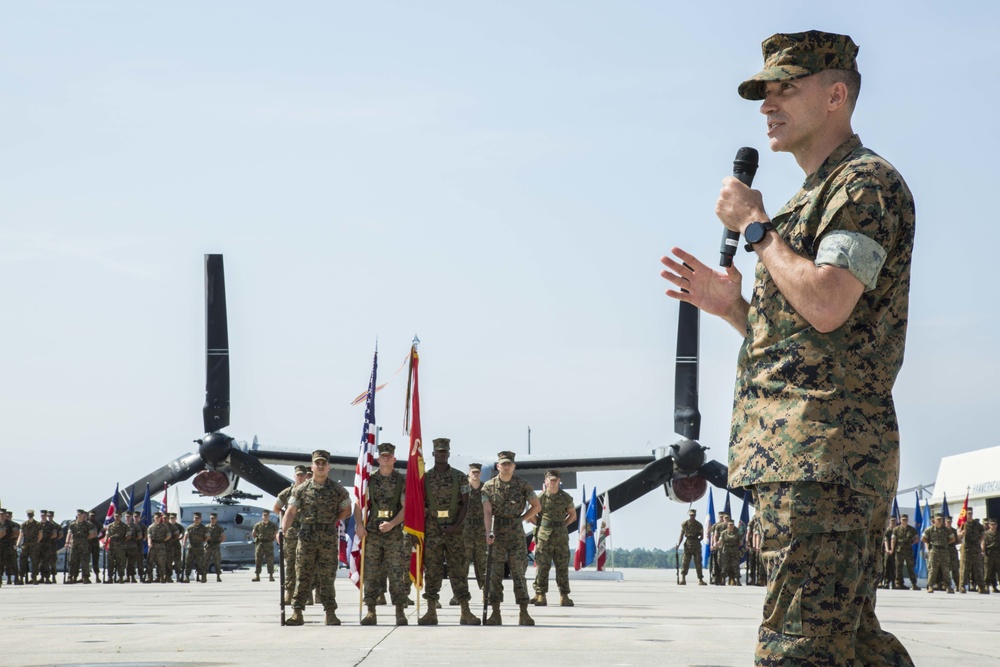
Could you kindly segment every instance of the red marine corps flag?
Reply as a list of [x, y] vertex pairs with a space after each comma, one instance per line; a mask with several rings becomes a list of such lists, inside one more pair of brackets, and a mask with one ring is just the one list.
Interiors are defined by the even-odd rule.
[[406, 500], [404, 506], [404, 532], [412, 535], [412, 546], [410, 562], [410, 579], [419, 591], [422, 587], [422, 579], [425, 515], [424, 464], [422, 449], [418, 384], [418, 369], [419, 359], [417, 351], [419, 340], [415, 335], [411, 349], [409, 382], [407, 393], [407, 425], [410, 437], [406, 481]]
[[967, 488], [967, 495], [965, 499], [964, 503], [957, 520], [957, 527], [962, 528], [967, 520], [968, 511], [969, 493]]

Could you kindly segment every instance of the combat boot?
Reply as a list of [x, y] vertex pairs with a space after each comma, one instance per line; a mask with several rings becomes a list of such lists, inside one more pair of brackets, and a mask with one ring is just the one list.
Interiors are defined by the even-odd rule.
[[979, 593], [982, 594], [990, 594], [990, 590], [985, 585], [981, 585], [979, 589]]
[[405, 611], [405, 604], [400, 603], [395, 605], [395, 622], [397, 626], [408, 625], [408, 622]]
[[436, 601], [428, 601], [428, 608], [426, 613], [418, 619], [418, 625], [438, 625], [438, 620], [436, 610], [437, 608], [434, 603]]
[[461, 609], [460, 625], [471, 625], [476, 626], [481, 624], [481, 619], [472, 613], [469, 605], [469, 601], [460, 601]]
[[686, 585], [686, 575], [682, 574], [679, 580], [678, 585]]
[[518, 624], [522, 626], [534, 626], [535, 624], [533, 619], [529, 616], [528, 611], [528, 602], [519, 603], [520, 611]]
[[500, 604], [492, 604], [492, 612], [485, 622], [485, 625], [493, 626], [497, 626], [502, 625], [501, 613], [500, 608]]
[[993, 585], [991, 590], [995, 593], [1000, 593], [1000, 589], [995, 585]]
[[366, 626], [373, 625], [377, 625], [376, 605], [370, 604], [367, 607], [367, 614], [360, 620], [360, 625]]
[[300, 626], [304, 624], [304, 619], [302, 614], [302, 610], [298, 609], [293, 609], [292, 615], [285, 621], [285, 624], [291, 626]]
[[573, 600], [567, 595], [561, 595], [560, 602], [560, 606], [567, 607], [571, 607], [575, 606]]
[[256, 573], [254, 577], [253, 577], [251, 581], [255, 582], [259, 582], [260, 580], [260, 578], [259, 573]]
[[705, 579], [699, 579], [698, 585], [701, 586], [707, 586], [707, 583], [703, 580]]
[[335, 615], [335, 609], [331, 608], [325, 608], [325, 624], [329, 626], [337, 626], [341, 625], [341, 620]]
[[536, 606], [546, 606], [547, 604], [546, 593], [537, 593], [535, 597], [531, 602]]
[[23, 580], [19, 577], [16, 576], [14, 580], [14, 585], [19, 585], [17, 586], [23, 585]]
[[270, 582], [274, 582], [275, 580], [273, 573], [269, 573], [269, 580]]
[[926, 590], [927, 590], [927, 593], [931, 594], [934, 592], [934, 588], [932, 586], [928, 586]]
[[216, 579], [217, 582], [221, 582], [221, 575], [218, 573], [217, 572]]
[[952, 588], [950, 586], [947, 590], [947, 593], [950, 594], [954, 594], [955, 592], [956, 591]]

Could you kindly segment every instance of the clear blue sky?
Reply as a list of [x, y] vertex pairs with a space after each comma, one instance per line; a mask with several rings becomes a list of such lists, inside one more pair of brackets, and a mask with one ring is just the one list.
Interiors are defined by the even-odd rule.
[[[738, 146], [756, 146], [762, 153], [756, 184], [772, 214], [796, 191], [804, 176], [789, 155], [767, 153], [763, 117], [735, 92], [738, 83], [761, 66], [760, 41], [776, 32], [824, 29], [854, 36], [864, 81], [854, 124], [863, 141], [899, 167], [915, 194], [918, 224], [906, 360], [895, 391], [903, 436], [901, 487], [934, 480], [940, 457], [998, 444], [992, 425], [998, 394], [995, 198], [998, 8], [994, 4], [882, 3], [618, 3], [50, 2], [9, 4], [0, 23], [0, 284], [5, 350], [0, 363], [0, 499], [21, 518], [26, 508], [52, 507], [61, 519], [186, 452], [201, 434], [204, 375], [203, 254], [221, 251], [226, 259], [233, 389], [231, 435], [280, 447], [356, 451], [364, 415], [348, 402], [366, 386], [376, 336], [382, 353], [382, 381], [402, 362], [414, 332], [421, 337], [424, 435], [451, 437], [455, 450], [489, 459], [500, 449], [524, 450], [529, 425], [535, 455], [572, 456], [643, 452], [672, 442], [673, 366], [677, 305], [665, 297], [657, 259], [675, 244], [714, 262], [722, 230], [711, 209]], [[702, 319], [702, 442], [725, 461], [738, 337], [721, 322]], [[615, 546], [672, 546], [686, 509], [654, 494], [614, 517]], [[401, 442], [404, 382], [400, 378], [378, 397], [383, 438]], [[601, 489], [623, 478], [611, 473], [583, 478]], [[752, 258], [741, 253], [737, 265], [749, 276]]]

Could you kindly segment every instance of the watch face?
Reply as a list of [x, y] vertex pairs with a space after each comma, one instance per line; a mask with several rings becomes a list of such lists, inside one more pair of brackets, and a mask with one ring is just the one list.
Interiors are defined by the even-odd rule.
[[763, 239], [766, 230], [762, 224], [758, 222], [753, 222], [746, 228], [745, 235], [747, 242], [751, 244], [755, 244], [759, 242]]

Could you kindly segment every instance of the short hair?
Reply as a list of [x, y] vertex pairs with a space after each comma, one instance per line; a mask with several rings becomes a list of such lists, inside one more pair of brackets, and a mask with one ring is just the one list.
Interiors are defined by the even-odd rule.
[[861, 86], [861, 77], [860, 72], [851, 70], [839, 69], [827, 69], [816, 74], [821, 77], [824, 84], [829, 85], [836, 83], [843, 83], [847, 90], [847, 103], [851, 112], [855, 109]]

